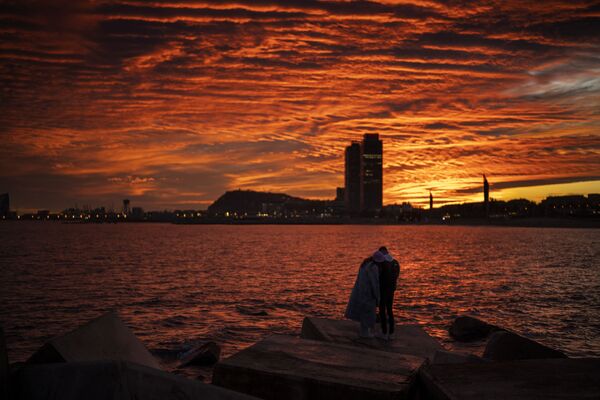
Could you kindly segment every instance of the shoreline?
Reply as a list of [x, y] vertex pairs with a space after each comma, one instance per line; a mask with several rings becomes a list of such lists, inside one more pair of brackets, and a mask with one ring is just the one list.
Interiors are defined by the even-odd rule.
[[4, 223], [19, 222], [56, 222], [69, 225], [78, 225], [83, 224], [88, 225], [117, 224], [144, 224], [148, 223], [156, 224], [191, 225], [304, 225], [325, 226], [329, 225], [360, 226], [466, 226], [491, 227], [551, 228], [600, 229], [600, 219], [542, 218], [531, 218], [505, 219], [488, 219], [468, 218], [443, 221], [398, 221], [387, 219], [337, 218], [326, 219], [319, 218], [278, 219], [272, 218], [260, 219], [256, 218], [240, 219], [218, 218], [186, 219], [171, 221], [136, 220], [120, 221], [94, 221], [78, 220], [68, 221], [46, 220], [0, 220]]

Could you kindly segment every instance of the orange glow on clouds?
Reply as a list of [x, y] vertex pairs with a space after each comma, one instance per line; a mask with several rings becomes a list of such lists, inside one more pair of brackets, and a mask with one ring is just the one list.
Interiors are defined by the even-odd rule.
[[539, 200], [549, 194], [600, 191], [600, 14], [596, 2], [481, 2], [460, 7], [441, 1], [322, 1], [310, 0], [168, 1], [6, 1], [0, 7], [2, 96], [1, 103], [0, 192], [10, 191], [14, 206], [61, 209], [74, 204], [108, 205], [126, 197], [147, 209], [206, 206], [226, 190], [240, 188], [277, 191], [312, 198], [333, 198], [336, 186], [343, 186], [343, 148], [366, 133], [379, 133], [384, 141], [384, 202], [427, 203], [430, 189], [439, 203], [480, 200], [481, 173], [489, 177], [494, 198], [526, 197]]

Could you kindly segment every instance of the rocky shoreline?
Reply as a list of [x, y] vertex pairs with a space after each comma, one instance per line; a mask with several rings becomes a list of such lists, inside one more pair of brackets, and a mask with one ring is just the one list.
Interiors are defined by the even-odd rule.
[[191, 365], [214, 366], [211, 384], [163, 371], [161, 365], [114, 312], [103, 315], [72, 331], [47, 342], [24, 363], [9, 364], [3, 334], [0, 327], [0, 398], [12, 399], [256, 399], [472, 399], [535, 398], [600, 399], [600, 358], [569, 359], [562, 351], [550, 348], [502, 327], [498, 327], [469, 316], [458, 317], [449, 328], [450, 337], [462, 342], [485, 341], [483, 355], [448, 351], [417, 324], [398, 325], [393, 340], [357, 339], [357, 327], [354, 322], [308, 317], [304, 319], [300, 336], [272, 335], [226, 359], [220, 361], [220, 349], [217, 343], [207, 342], [181, 355], [180, 368], [186, 368]]

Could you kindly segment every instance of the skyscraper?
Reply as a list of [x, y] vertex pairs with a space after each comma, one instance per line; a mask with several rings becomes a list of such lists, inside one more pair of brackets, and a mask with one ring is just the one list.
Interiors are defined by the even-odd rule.
[[377, 212], [382, 209], [383, 193], [383, 170], [382, 166], [383, 156], [383, 145], [378, 134], [365, 134], [362, 142], [361, 151], [361, 187], [362, 211], [370, 213]]
[[10, 209], [10, 205], [9, 194], [7, 193], [3, 193], [5, 194], [0, 194], [0, 217], [6, 217], [9, 215]]
[[429, 193], [429, 209], [432, 210], [433, 208], [433, 197], [431, 191]]
[[485, 217], [489, 216], [489, 184], [486, 178], [485, 173], [483, 176], [483, 180], [484, 200], [484, 207]]
[[346, 147], [345, 154], [345, 188], [344, 193], [345, 207], [348, 212], [353, 214], [361, 212], [361, 147], [359, 142], [353, 142], [351, 145]]

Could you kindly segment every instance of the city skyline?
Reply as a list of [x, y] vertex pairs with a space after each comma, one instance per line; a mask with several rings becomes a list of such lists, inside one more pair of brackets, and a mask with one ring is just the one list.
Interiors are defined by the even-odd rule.
[[425, 207], [432, 191], [436, 205], [480, 201], [481, 174], [487, 175], [493, 199], [527, 198], [536, 202], [550, 195], [599, 193], [600, 189], [600, 40], [598, 6], [593, 1], [451, 5], [445, 2], [337, 1], [215, 1], [151, 3], [136, 1], [82, 1], [5, 2], [0, 7], [4, 20], [0, 69], [3, 88], [1, 112], [0, 193], [10, 192], [12, 208], [59, 210], [70, 204], [118, 204], [124, 197], [147, 209], [205, 208], [224, 191], [238, 188], [280, 192], [311, 199], [332, 199], [336, 188], [344, 186], [344, 147], [366, 134], [377, 133], [385, 143], [383, 204], [408, 202]]

